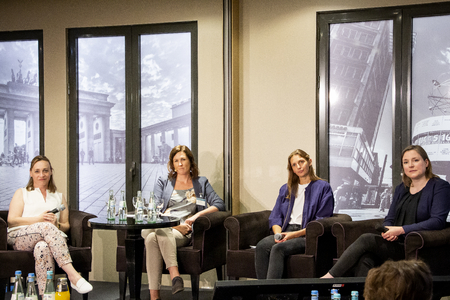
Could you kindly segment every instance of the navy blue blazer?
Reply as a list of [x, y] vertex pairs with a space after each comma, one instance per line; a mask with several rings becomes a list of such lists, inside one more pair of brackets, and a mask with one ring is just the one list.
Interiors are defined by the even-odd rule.
[[[423, 190], [417, 207], [416, 220], [418, 222], [410, 225], [404, 225], [403, 228], [406, 234], [412, 231], [429, 230], [439, 230], [444, 228], [446, 224], [446, 219], [450, 209], [450, 184], [446, 181], [439, 178], [430, 178]], [[383, 224], [386, 226], [393, 226], [395, 220], [396, 210], [396, 206], [403, 196], [407, 191], [406, 186], [402, 183], [396, 187], [391, 206]]]

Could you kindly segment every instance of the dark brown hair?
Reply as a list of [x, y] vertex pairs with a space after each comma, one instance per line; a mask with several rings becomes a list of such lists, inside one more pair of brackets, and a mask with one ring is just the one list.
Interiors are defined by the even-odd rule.
[[[51, 172], [52, 170], [52, 175], [50, 175], [50, 178], [48, 184], [48, 190], [52, 193], [54, 193], [57, 189], [53, 179], [53, 169], [49, 160], [46, 156], [42, 155], [38, 155], [32, 159], [30, 167], [31, 172], [33, 168], [36, 163], [40, 161], [44, 161], [48, 162], [50, 169]], [[29, 191], [34, 190], [34, 182], [32, 177], [30, 175], [30, 178], [26, 188]]]
[[173, 159], [175, 155], [179, 152], [184, 152], [188, 158], [190, 162], [190, 172], [191, 178], [197, 178], [199, 175], [199, 170], [196, 163], [195, 162], [194, 157], [191, 151], [187, 146], [183, 145], [176, 145], [171, 151], [169, 155], [169, 160], [167, 164], [169, 175], [168, 174], [169, 179], [171, 179], [176, 178], [177, 174], [174, 167], [173, 163]]
[[412, 150], [416, 151], [422, 158], [424, 161], [428, 161], [428, 165], [426, 168], [425, 175], [427, 179], [429, 179], [435, 177], [439, 177], [433, 173], [432, 170], [432, 165], [427, 153], [421, 146], [417, 145], [410, 145], [405, 148], [402, 152], [401, 160], [402, 172], [402, 180], [405, 185], [405, 186], [410, 187], [412, 181], [405, 173], [403, 167], [403, 158], [405, 153]]
[[[292, 168], [291, 163], [290, 161], [293, 156], [298, 155], [306, 160], [309, 164], [310, 160], [310, 156], [304, 151], [300, 149], [297, 149], [290, 154], [288, 158], [287, 171], [288, 169], [288, 179], [287, 183], [288, 189], [288, 193], [287, 198], [290, 199], [292, 195], [296, 195], [297, 193], [298, 187], [300, 180], [298, 176], [294, 172]], [[309, 167], [309, 172], [308, 174], [311, 180], [311, 181], [322, 180], [314, 173], [314, 169], [311, 164]]]
[[365, 280], [364, 297], [367, 300], [428, 300], [432, 298], [433, 280], [431, 272], [429, 268], [423, 261], [417, 260], [403, 260], [399, 261], [386, 261], [382, 266], [370, 270]]

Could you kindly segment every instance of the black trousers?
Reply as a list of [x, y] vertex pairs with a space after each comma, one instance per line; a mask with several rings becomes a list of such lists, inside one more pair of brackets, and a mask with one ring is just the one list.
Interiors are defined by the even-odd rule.
[[334, 266], [330, 269], [329, 273], [334, 277], [341, 277], [348, 274], [352, 271], [354, 276], [359, 277], [366, 277], [369, 270], [380, 265], [390, 259], [395, 261], [405, 259], [404, 243], [399, 240], [391, 242], [384, 239], [380, 234], [367, 233], [362, 235], [352, 244], [347, 248]]

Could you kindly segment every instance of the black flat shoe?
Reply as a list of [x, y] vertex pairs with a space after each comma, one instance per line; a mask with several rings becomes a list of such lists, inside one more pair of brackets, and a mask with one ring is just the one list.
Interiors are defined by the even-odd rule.
[[179, 276], [177, 276], [172, 279], [172, 294], [175, 294], [180, 292], [184, 290], [184, 284], [183, 279]]

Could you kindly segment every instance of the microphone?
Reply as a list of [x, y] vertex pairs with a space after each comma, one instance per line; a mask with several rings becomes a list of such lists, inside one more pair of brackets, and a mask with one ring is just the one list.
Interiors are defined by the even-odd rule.
[[55, 214], [59, 212], [64, 210], [65, 208], [64, 204], [62, 204], [58, 207], [57, 207], [50, 211], [47, 212], [50, 213], [51, 213]]
[[388, 228], [387, 228], [381, 224], [377, 224], [375, 227], [376, 230], [380, 232], [384, 233], [388, 231]]
[[278, 233], [274, 235], [275, 240], [282, 240], [283, 239], [283, 235], [280, 233]]

